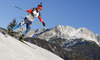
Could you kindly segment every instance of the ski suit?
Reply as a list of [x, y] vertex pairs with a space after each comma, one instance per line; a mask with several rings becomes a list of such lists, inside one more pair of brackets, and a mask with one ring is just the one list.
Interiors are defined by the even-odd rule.
[[26, 15], [26, 16], [23, 21], [22, 20], [19, 24], [12, 28], [13, 31], [18, 28], [25, 24], [26, 24], [26, 31], [21, 35], [24, 35], [25, 36], [29, 31], [31, 27], [32, 22], [37, 16], [42, 24], [43, 23], [45, 22], [41, 19], [40, 12], [37, 11], [37, 8], [32, 8], [34, 9], [30, 9], [26, 11], [30, 14]]

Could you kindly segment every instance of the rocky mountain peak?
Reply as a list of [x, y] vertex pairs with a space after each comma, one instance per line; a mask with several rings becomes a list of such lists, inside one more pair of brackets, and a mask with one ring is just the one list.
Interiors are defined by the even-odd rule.
[[96, 34], [95, 34], [91, 31], [86, 28], [82, 27], [83, 28], [79, 28], [77, 31], [82, 34], [89, 35], [87, 36], [96, 37], [100, 35]]
[[[31, 33], [28, 33], [26, 37], [36, 37], [41, 39], [44, 39], [48, 41], [52, 38], [54, 37], [62, 38], [62, 39], [72, 40], [77, 38], [82, 38], [86, 40], [92, 40], [92, 41], [95, 41], [97, 44], [99, 44], [100, 38], [99, 38], [100, 36], [99, 35], [95, 34], [93, 32], [87, 29], [88, 29], [83, 27], [82, 28], [76, 29], [74, 27], [71, 27], [71, 26], [62, 26], [62, 25], [58, 25], [58, 26], [54, 27], [52, 29], [44, 28], [43, 29], [38, 29], [33, 31], [33, 33], [31, 32]], [[30, 31], [32, 31], [31, 29]], [[32, 35], [30, 36], [30, 35]], [[33, 35], [33, 36], [32, 36]]]

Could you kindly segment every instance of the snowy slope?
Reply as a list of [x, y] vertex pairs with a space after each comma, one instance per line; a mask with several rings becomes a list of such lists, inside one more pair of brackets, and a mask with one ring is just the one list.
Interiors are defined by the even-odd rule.
[[63, 60], [63, 59], [52, 53], [48, 51], [33, 44], [27, 42], [25, 42], [31, 46], [31, 47], [28, 46], [17, 40], [12, 37], [8, 36], [9, 37], [5, 37], [1, 32], [0, 34], [0, 60]]

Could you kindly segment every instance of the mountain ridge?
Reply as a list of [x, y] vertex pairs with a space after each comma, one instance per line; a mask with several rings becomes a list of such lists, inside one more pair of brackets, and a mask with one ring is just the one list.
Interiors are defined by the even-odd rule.
[[53, 37], [58, 37], [59, 39], [59, 37], [63, 39], [68, 39], [69, 40], [77, 38], [83, 38], [87, 40], [90, 40], [95, 41], [99, 46], [99, 43], [100, 39], [96, 38], [100, 36], [97, 34], [95, 34], [91, 31], [86, 28], [82, 27], [83, 28], [75, 29], [76, 28], [69, 26], [65, 26], [59, 25], [55, 27], [46, 32], [43, 33], [37, 36], [37, 38], [44, 39], [48, 40]]
[[[56, 37], [64, 39], [70, 40], [78, 38], [82, 38], [88, 40], [89, 41], [90, 40], [96, 42], [99, 46], [100, 44], [100, 36], [97, 34], [95, 34], [91, 31], [86, 28], [82, 27], [83, 28], [75, 29], [74, 27], [68, 26], [58, 25], [50, 29], [46, 28], [40, 29], [35, 30], [31, 29], [27, 35], [24, 37], [33, 37], [47, 40], [48, 42], [50, 39], [51, 38]], [[24, 28], [23, 32], [25, 30]], [[31, 31], [33, 30], [33, 32]], [[21, 29], [20, 28], [20, 30], [21, 30]]]

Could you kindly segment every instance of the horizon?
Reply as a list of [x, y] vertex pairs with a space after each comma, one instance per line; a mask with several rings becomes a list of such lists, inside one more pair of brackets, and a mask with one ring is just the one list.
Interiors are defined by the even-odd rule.
[[[96, 34], [100, 35], [100, 27], [99, 29], [100, 23], [99, 24], [100, 16], [100, 7], [99, 9], [100, 3], [99, 4], [100, 0], [87, 0], [89, 1], [85, 0], [70, 0], [72, 1], [66, 0], [62, 0], [64, 1], [59, 0], [55, 1], [57, 0], [44, 1], [44, 0], [39, 1], [41, 0], [24, 0], [26, 1], [22, 0], [2, 0], [4, 1], [0, 1], [0, 8], [1, 6], [0, 14], [1, 12], [0, 17], [1, 15], [0, 22], [1, 20], [0, 25], [0, 27], [7, 29], [8, 24], [14, 20], [12, 19], [17, 19], [15, 20], [19, 23], [24, 19], [19, 18], [22, 17], [24, 18], [27, 14], [27, 13], [16, 8], [12, 6], [15, 5], [25, 10], [27, 10], [37, 6], [40, 2], [42, 2], [43, 8], [43, 10], [41, 12], [41, 16], [43, 20], [46, 24], [46, 28], [52, 28], [58, 25], [69, 26], [71, 26], [75, 28], [76, 29], [83, 27], [84, 27]], [[39, 24], [37, 24], [33, 22], [32, 24], [32, 28], [30, 28], [35, 30], [39, 28], [43, 28], [45, 27]], [[41, 23], [37, 17], [34, 21]], [[27, 26], [25, 25], [23, 26], [21, 27], [23, 27]]]

